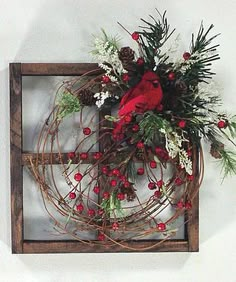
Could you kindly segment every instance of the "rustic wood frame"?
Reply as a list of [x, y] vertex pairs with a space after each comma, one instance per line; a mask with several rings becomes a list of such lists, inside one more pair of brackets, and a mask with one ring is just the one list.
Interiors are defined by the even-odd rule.
[[[117, 246], [109, 248], [105, 245], [91, 246], [75, 241], [71, 240], [54, 241], [24, 240], [23, 203], [23, 165], [30, 165], [27, 161], [29, 154], [22, 151], [22, 76], [78, 76], [96, 68], [97, 64], [79, 63], [10, 63], [10, 135], [11, 157], [11, 215], [12, 237], [12, 253], [66, 253], [89, 252], [127, 252], [127, 250]], [[192, 202], [192, 209], [186, 213], [187, 223], [185, 227], [185, 239], [181, 240], [169, 240], [149, 250], [152, 252], [193, 252], [198, 251], [199, 245], [199, 195], [197, 195]], [[142, 241], [130, 241], [129, 245], [133, 247], [147, 247], [153, 244], [154, 240], [144, 240]], [[189, 189], [194, 189], [194, 185], [190, 185]], [[155, 239], [155, 244], [159, 241]], [[55, 164], [57, 158], [55, 156]]]

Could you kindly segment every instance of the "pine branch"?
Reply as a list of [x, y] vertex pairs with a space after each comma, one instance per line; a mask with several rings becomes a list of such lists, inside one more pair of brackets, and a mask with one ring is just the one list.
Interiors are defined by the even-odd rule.
[[195, 40], [194, 34], [192, 34], [191, 53], [191, 59], [192, 63], [184, 75], [184, 80], [189, 82], [189, 84], [195, 83], [195, 81], [199, 82], [203, 82], [207, 83], [207, 79], [211, 79], [214, 74], [216, 73], [209, 71], [213, 61], [220, 59], [219, 54], [215, 53], [219, 44], [210, 46], [212, 42], [219, 34], [216, 35], [209, 38], [208, 37], [209, 32], [215, 27], [212, 25], [205, 31], [202, 22], [197, 36]]
[[80, 111], [81, 107], [79, 100], [79, 99], [69, 92], [63, 92], [61, 96], [58, 99], [56, 103], [57, 104], [59, 108], [58, 115], [58, 119], [62, 119], [67, 116]]
[[236, 173], [236, 153], [234, 153], [234, 152], [222, 149], [220, 152], [220, 154], [222, 158], [220, 160], [222, 168], [222, 170], [224, 174], [223, 179], [229, 175], [235, 175]]
[[139, 124], [140, 130], [140, 134], [142, 137], [144, 143], [148, 145], [158, 142], [160, 142], [161, 136], [160, 129], [163, 128], [169, 128], [170, 126], [169, 122], [161, 117], [157, 115], [152, 112], [148, 112], [144, 114], [142, 119]]
[[144, 29], [139, 33], [141, 36], [141, 46], [143, 50], [143, 53], [146, 54], [146, 61], [149, 62], [154, 63], [154, 58], [156, 55], [159, 59], [165, 56], [160, 54], [160, 49], [166, 42], [168, 40], [175, 30], [170, 31], [170, 26], [168, 23], [166, 16], [166, 11], [165, 11], [162, 16], [159, 11], [156, 9], [156, 10], [158, 14], [159, 18], [157, 21], [151, 14], [150, 17], [152, 21], [152, 22], [146, 21], [148, 20], [141, 19], [142, 22], [146, 24], [146, 26], [140, 26], [140, 28]]

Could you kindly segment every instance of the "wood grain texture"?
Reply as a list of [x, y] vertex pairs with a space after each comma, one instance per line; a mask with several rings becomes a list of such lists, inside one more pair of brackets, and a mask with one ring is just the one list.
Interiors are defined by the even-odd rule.
[[96, 64], [84, 63], [24, 63], [22, 64], [21, 65], [21, 69], [22, 75], [27, 76], [78, 76], [91, 71], [96, 70], [98, 70], [92, 73], [93, 74], [98, 74], [104, 72], [100, 69], [98, 69], [98, 65]]
[[[199, 195], [198, 190], [196, 195], [192, 201], [192, 207], [187, 213], [186, 217], [187, 223], [185, 229], [186, 227], [186, 236], [189, 243], [189, 252], [198, 252], [199, 250]], [[198, 169], [199, 161], [199, 152], [195, 146], [193, 156], [193, 168], [195, 172], [195, 179], [197, 179], [199, 173]], [[194, 180], [189, 186], [188, 188], [190, 193], [194, 195], [196, 189], [199, 189], [196, 184]]]
[[23, 174], [21, 158], [22, 142], [22, 111], [21, 113], [22, 91], [21, 66], [20, 64], [10, 64], [10, 118], [11, 116], [10, 125], [10, 136], [11, 158], [11, 208], [12, 242], [12, 253], [22, 253], [23, 249]]
[[[84, 253], [103, 253], [126, 252], [138, 252], [133, 250], [125, 249], [119, 246], [106, 247], [105, 241], [103, 245], [94, 245], [96, 244], [86, 245], [80, 242], [72, 241], [25, 241], [23, 248], [24, 253], [79, 253], [77, 252]], [[166, 241], [159, 245], [146, 251], [150, 252], [188, 252], [188, 242], [181, 240], [169, 240], [171, 241]], [[145, 248], [150, 247], [153, 243], [157, 243], [159, 241], [131, 241], [126, 244], [132, 248]]]

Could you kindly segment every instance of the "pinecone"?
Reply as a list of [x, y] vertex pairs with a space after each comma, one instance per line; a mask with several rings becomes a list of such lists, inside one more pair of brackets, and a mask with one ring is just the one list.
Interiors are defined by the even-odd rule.
[[212, 143], [211, 146], [210, 153], [213, 157], [217, 159], [221, 159], [222, 157], [220, 153], [221, 150], [224, 149], [224, 145], [223, 143], [215, 144]]
[[132, 63], [134, 59], [134, 54], [135, 52], [129, 47], [124, 47], [120, 49], [119, 54], [119, 59], [121, 60], [122, 64], [125, 69], [129, 69], [129, 66], [133, 64]]
[[95, 97], [94, 99], [94, 94], [91, 90], [87, 89], [83, 89], [79, 92], [78, 97], [81, 103], [82, 104], [86, 106], [90, 106], [95, 105], [96, 99]]
[[135, 189], [132, 187], [127, 188], [123, 187], [121, 187], [121, 193], [126, 194], [126, 198], [128, 202], [133, 201], [136, 197]]

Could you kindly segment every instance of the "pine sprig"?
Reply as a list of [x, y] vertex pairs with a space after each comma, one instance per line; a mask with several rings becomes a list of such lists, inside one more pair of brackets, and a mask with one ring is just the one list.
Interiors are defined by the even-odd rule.
[[58, 105], [59, 109], [58, 111], [57, 118], [60, 120], [67, 116], [80, 111], [81, 107], [79, 100], [79, 99], [69, 92], [65, 91], [67, 92], [63, 92], [62, 94], [58, 99], [56, 103]]
[[123, 210], [121, 206], [121, 202], [118, 198], [117, 200], [117, 193], [113, 192], [110, 196], [109, 199], [104, 199], [101, 204], [101, 206], [106, 214], [114, 213], [115, 212], [120, 216], [124, 215], [123, 214]]
[[138, 32], [141, 36], [141, 46], [146, 56], [146, 61], [151, 64], [154, 64], [154, 58], [156, 55], [159, 59], [165, 55], [160, 55], [160, 49], [166, 42], [168, 40], [175, 30], [176, 29], [174, 29], [170, 31], [170, 26], [168, 23], [166, 16], [166, 11], [165, 11], [162, 16], [159, 11], [156, 9], [157, 12], [159, 16], [159, 19], [155, 19], [151, 14], [150, 17], [152, 21], [152, 22], [146, 21], [148, 20], [141, 19], [142, 22], [146, 24], [146, 26], [140, 26], [143, 30], [139, 32]]
[[220, 59], [219, 54], [217, 54], [217, 48], [219, 44], [211, 46], [212, 41], [220, 34], [217, 34], [209, 38], [208, 37], [209, 32], [213, 29], [214, 25], [210, 25], [208, 29], [205, 32], [202, 22], [196, 38], [195, 40], [194, 34], [192, 34], [191, 51], [191, 55], [190, 62], [192, 62], [190, 66], [187, 70], [184, 76], [184, 80], [190, 82], [189, 84], [195, 84], [195, 85], [199, 82], [206, 82], [207, 84], [207, 79], [211, 79], [215, 73], [211, 71], [211, 66], [213, 61]]
[[220, 152], [221, 157], [220, 161], [222, 168], [222, 170], [224, 174], [223, 179], [228, 176], [231, 175], [235, 175], [236, 173], [236, 153], [231, 151], [222, 149]]
[[147, 112], [143, 115], [142, 119], [139, 124], [140, 130], [140, 134], [142, 137], [144, 143], [149, 145], [156, 142], [160, 141], [161, 137], [161, 134], [160, 129], [163, 128], [169, 128], [170, 126], [169, 122], [156, 114], [152, 112]]
[[233, 116], [232, 119], [228, 124], [227, 128], [229, 129], [231, 137], [234, 138], [236, 138], [236, 116]]

